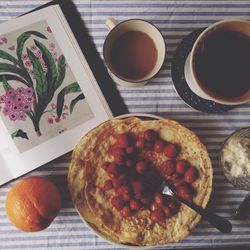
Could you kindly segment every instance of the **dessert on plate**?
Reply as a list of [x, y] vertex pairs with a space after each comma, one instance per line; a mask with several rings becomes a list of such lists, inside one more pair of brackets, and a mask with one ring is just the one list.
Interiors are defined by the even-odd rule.
[[177, 202], [173, 199], [161, 194], [161, 182], [166, 179], [174, 188], [180, 197], [193, 202], [198, 205], [205, 207], [209, 199], [212, 188], [212, 169], [211, 162], [206, 149], [195, 134], [175, 121], [166, 119], [154, 120], [145, 120], [135, 117], [130, 117], [123, 119], [113, 119], [105, 122], [88, 132], [74, 149], [68, 175], [68, 183], [70, 192], [74, 205], [81, 216], [93, 229], [105, 238], [113, 242], [127, 245], [146, 246], [165, 244], [179, 241], [187, 236], [200, 220], [200, 216], [190, 208]]

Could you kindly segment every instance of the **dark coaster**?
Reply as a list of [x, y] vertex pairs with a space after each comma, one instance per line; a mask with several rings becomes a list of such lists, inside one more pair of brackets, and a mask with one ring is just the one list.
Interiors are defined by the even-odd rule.
[[171, 70], [172, 80], [174, 84], [176, 90], [179, 95], [188, 105], [197, 110], [208, 113], [219, 113], [227, 111], [235, 107], [236, 106], [226, 105], [220, 104], [213, 101], [207, 100], [200, 97], [193, 92], [189, 87], [185, 79], [184, 72], [184, 67], [186, 59], [191, 50], [194, 43], [199, 35], [204, 29], [197, 29], [184, 38], [177, 48], [174, 54], [172, 61]]

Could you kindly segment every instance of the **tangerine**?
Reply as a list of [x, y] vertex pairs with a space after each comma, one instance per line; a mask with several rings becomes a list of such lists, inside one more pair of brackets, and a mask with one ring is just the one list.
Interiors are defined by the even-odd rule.
[[6, 199], [5, 207], [7, 215], [12, 223], [18, 228], [24, 231], [34, 232], [39, 231], [48, 227], [57, 215], [61, 207], [61, 198], [59, 190], [52, 182], [46, 179], [41, 177], [33, 176], [22, 180], [12, 187], [8, 193]]

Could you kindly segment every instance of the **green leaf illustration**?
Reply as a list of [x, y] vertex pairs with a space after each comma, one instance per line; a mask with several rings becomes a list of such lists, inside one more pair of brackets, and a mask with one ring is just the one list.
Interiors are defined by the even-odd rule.
[[35, 43], [37, 47], [41, 50], [43, 58], [44, 61], [48, 69], [48, 71], [46, 75], [47, 80], [48, 84], [48, 93], [49, 95], [53, 94], [54, 86], [55, 82], [57, 78], [57, 70], [56, 65], [52, 56], [49, 50], [40, 42], [36, 40], [34, 40]]
[[65, 95], [69, 94], [70, 93], [74, 93], [81, 92], [81, 89], [78, 83], [76, 82], [74, 82], [67, 86], [62, 89], [59, 93], [57, 97], [57, 114], [60, 119], [60, 115], [61, 116], [64, 103], [64, 99]]
[[77, 97], [71, 101], [70, 106], [70, 113], [72, 114], [74, 108], [77, 102], [81, 100], [85, 99], [85, 97], [83, 93], [79, 95]]
[[20, 65], [20, 62], [14, 57], [5, 51], [1, 50], [0, 51], [0, 58], [13, 62], [15, 64]]
[[3, 72], [12, 73], [16, 74], [25, 79], [27, 83], [29, 82], [30, 78], [29, 74], [24, 70], [17, 67], [11, 64], [4, 63], [0, 63], [0, 72]]
[[18, 129], [18, 130], [12, 133], [11, 136], [12, 138], [19, 137], [29, 140], [28, 135], [27, 137], [27, 133], [20, 129]]
[[12, 88], [7, 81], [5, 76], [3, 76], [3, 86], [6, 92], [7, 90], [8, 92], [8, 89]]
[[55, 90], [61, 85], [64, 79], [65, 75], [65, 59], [64, 55], [61, 55], [58, 60], [58, 75], [57, 80], [55, 84]]
[[26, 86], [30, 86], [30, 84], [25, 81], [23, 81], [25, 80], [15, 75], [7, 74], [3, 74], [5, 75], [0, 75], [0, 81], [3, 82], [3, 77], [7, 78], [5, 79], [9, 81], [10, 80], [14, 80], [19, 81], [25, 84]]
[[29, 31], [22, 33], [17, 39], [17, 46], [16, 53], [18, 58], [21, 63], [22, 63], [22, 59], [21, 58], [22, 52], [24, 48], [24, 45], [27, 40], [28, 39], [29, 39], [31, 35], [32, 35], [45, 39], [46, 39], [48, 38], [41, 33], [36, 31]]
[[36, 92], [39, 99], [44, 99], [42, 98], [46, 97], [48, 88], [48, 84], [46, 80], [45, 74], [42, 67], [41, 63], [39, 61], [30, 49], [27, 48], [28, 57], [29, 57], [32, 63], [33, 67], [33, 71], [35, 76], [36, 82]]

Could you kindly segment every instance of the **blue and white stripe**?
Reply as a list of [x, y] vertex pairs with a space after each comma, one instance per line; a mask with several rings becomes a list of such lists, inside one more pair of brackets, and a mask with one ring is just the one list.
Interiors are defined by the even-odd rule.
[[[245, 196], [247, 192], [236, 189], [226, 181], [218, 164], [218, 151], [221, 144], [228, 135], [235, 130], [250, 124], [250, 103], [223, 114], [204, 114], [194, 110], [184, 103], [177, 95], [174, 89], [171, 78], [171, 59], [176, 48], [182, 39], [194, 29], [207, 26], [216, 21], [227, 18], [239, 18], [248, 19], [250, 15], [250, 1], [184, 0], [180, 1], [166, 0], [157, 1], [147, 0], [129, 0], [125, 1], [119, 0], [74, 0], [75, 4], [92, 36], [98, 51], [102, 58], [102, 45], [108, 32], [105, 26], [105, 19], [110, 16], [120, 21], [131, 18], [142, 18], [153, 22], [161, 31], [165, 38], [168, 51], [166, 61], [163, 68], [157, 76], [145, 86], [134, 89], [117, 86], [131, 113], [132, 112], [143, 112], [161, 115], [178, 121], [195, 132], [206, 145], [212, 159], [214, 168], [214, 184], [213, 193], [209, 205], [217, 213], [231, 220], [233, 224], [233, 233], [224, 236], [203, 220], [194, 231], [184, 241], [167, 246], [171, 248], [221, 246], [231, 246], [250, 245], [250, 222], [237, 220], [234, 217], [234, 211]], [[4, 206], [5, 198], [9, 189], [15, 182], [0, 188], [0, 249], [109, 249], [120, 249], [120, 247], [113, 246], [97, 236], [82, 222], [73, 207], [66, 186], [66, 175], [71, 155], [67, 154], [59, 159], [47, 164], [30, 174], [32, 175], [49, 176], [61, 189], [63, 196], [63, 207], [59, 215], [49, 228], [41, 232], [33, 233], [26, 233], [19, 231], [12, 226], [6, 217]], [[46, 0], [14, 0], [0, 0], [0, 22], [8, 20], [24, 13], [49, 1]]]

